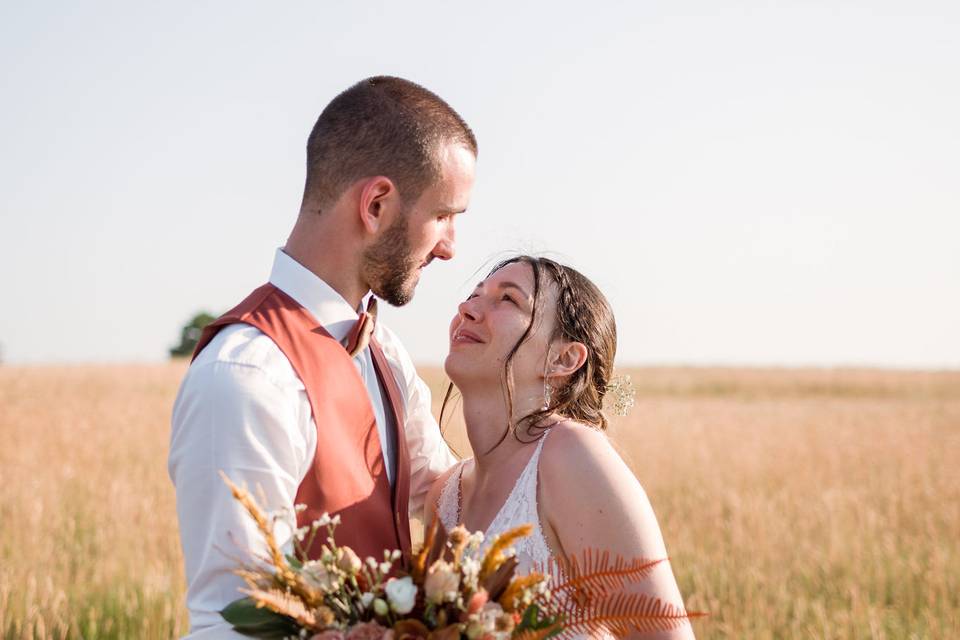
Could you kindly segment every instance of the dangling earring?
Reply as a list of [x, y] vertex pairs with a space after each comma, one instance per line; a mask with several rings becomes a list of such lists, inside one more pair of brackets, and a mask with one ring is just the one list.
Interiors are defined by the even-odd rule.
[[548, 411], [550, 408], [550, 403], [553, 389], [548, 380], [548, 376], [552, 371], [548, 369], [548, 365], [550, 358], [550, 352], [548, 348], [547, 358], [545, 359], [544, 382], [544, 402], [541, 411]]

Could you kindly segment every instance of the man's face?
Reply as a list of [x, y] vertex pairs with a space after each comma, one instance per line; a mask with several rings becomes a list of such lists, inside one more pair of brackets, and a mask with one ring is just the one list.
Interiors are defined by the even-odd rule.
[[457, 144], [450, 144], [439, 150], [440, 179], [423, 191], [415, 202], [399, 215], [378, 241], [366, 251], [364, 263], [366, 279], [375, 295], [395, 306], [402, 306], [411, 300], [423, 268], [435, 258], [450, 260], [455, 254], [455, 216], [467, 209], [474, 181], [475, 158], [471, 151]]

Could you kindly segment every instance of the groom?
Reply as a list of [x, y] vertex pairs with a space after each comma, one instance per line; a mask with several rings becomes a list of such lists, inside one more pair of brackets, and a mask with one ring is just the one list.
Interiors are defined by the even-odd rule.
[[231, 573], [238, 557], [263, 546], [256, 528], [219, 477], [221, 469], [236, 483], [262, 488], [270, 510], [304, 504], [297, 526], [308, 524], [325, 512], [342, 515], [337, 541], [380, 560], [385, 549], [410, 549], [409, 511], [419, 510], [432, 481], [454, 463], [431, 413], [430, 393], [395, 334], [375, 322], [376, 297], [398, 307], [411, 300], [422, 270], [435, 258], [446, 260], [454, 256], [454, 219], [466, 209], [473, 184], [477, 145], [471, 129], [449, 105], [425, 88], [395, 77], [374, 77], [362, 81], [337, 96], [321, 113], [308, 139], [306, 184], [298, 218], [284, 248], [277, 250], [269, 281], [204, 330], [174, 406], [168, 469], [175, 486], [188, 589], [192, 638], [236, 638], [218, 612], [237, 597], [241, 581]]

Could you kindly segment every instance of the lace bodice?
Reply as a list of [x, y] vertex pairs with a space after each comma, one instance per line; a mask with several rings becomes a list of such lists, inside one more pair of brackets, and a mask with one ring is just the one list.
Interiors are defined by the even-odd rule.
[[[537, 501], [538, 479], [538, 464], [546, 434], [539, 441], [533, 455], [518, 478], [506, 500], [484, 534], [484, 543], [480, 551], [485, 551], [493, 537], [522, 524], [532, 524], [534, 529], [531, 535], [517, 541], [514, 546], [519, 564], [518, 569], [519, 573], [528, 573], [535, 567], [541, 567], [545, 565], [551, 554], [540, 524]], [[460, 462], [444, 484], [437, 502], [437, 512], [441, 522], [448, 531], [463, 521], [461, 510], [461, 498], [462, 494], [461, 479], [464, 466], [472, 461], [468, 459]]]

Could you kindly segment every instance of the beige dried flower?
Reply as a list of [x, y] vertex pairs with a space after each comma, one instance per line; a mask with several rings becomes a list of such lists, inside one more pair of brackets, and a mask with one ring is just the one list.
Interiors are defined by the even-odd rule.
[[437, 604], [456, 601], [460, 583], [459, 573], [452, 564], [444, 561], [437, 561], [429, 569], [424, 585], [425, 594], [428, 601]]
[[362, 562], [356, 553], [350, 547], [337, 547], [337, 566], [348, 575], [354, 575], [358, 573], [362, 566]]

